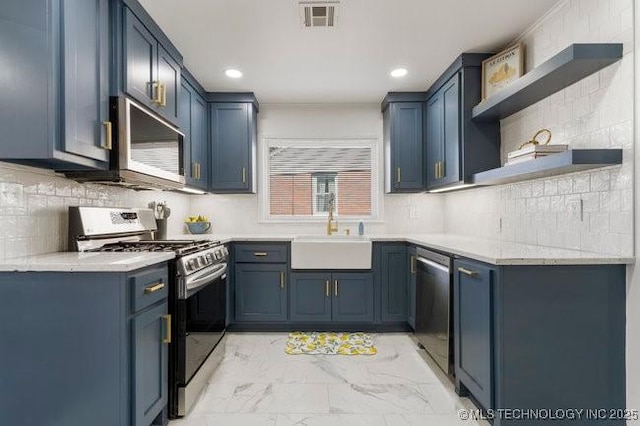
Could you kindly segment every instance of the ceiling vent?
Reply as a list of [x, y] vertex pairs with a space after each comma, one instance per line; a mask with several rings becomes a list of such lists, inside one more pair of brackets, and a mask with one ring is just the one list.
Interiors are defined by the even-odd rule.
[[337, 23], [336, 17], [337, 7], [340, 2], [300, 2], [300, 12], [302, 28], [312, 28], [323, 27], [328, 28], [335, 27]]

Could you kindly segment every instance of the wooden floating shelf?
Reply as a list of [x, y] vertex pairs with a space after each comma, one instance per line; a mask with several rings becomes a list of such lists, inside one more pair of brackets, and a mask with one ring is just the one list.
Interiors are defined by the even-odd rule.
[[505, 118], [567, 87], [617, 61], [622, 58], [623, 47], [621, 43], [600, 43], [598, 44], [573, 44], [529, 72], [508, 86], [474, 107], [472, 111], [472, 118], [480, 120], [496, 120]]
[[472, 176], [472, 183], [480, 186], [485, 185], [497, 185], [553, 176], [603, 167], [622, 164], [622, 149], [574, 149], [519, 163], [478, 173]]

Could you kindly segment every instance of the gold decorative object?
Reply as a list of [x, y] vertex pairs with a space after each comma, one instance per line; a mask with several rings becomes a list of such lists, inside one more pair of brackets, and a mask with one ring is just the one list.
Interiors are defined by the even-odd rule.
[[[524, 143], [517, 149], [521, 149], [524, 147], [528, 145], [547, 145], [551, 142], [552, 135], [551, 131], [548, 129], [544, 128], [535, 133], [533, 137], [530, 141]], [[546, 140], [541, 142], [537, 140], [538, 136], [539, 136], [546, 133], [547, 134], [547, 138]]]

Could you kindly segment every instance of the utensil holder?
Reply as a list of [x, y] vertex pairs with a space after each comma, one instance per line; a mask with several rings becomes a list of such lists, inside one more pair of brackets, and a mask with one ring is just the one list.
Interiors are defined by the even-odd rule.
[[166, 240], [167, 238], [167, 219], [156, 219], [157, 228], [155, 240]]

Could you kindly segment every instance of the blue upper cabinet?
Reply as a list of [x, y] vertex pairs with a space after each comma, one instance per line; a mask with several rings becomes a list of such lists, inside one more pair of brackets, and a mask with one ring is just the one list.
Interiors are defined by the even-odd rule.
[[389, 93], [382, 104], [384, 125], [385, 163], [385, 192], [418, 192], [424, 189], [423, 156], [423, 128], [424, 112], [423, 93]]
[[0, 145], [0, 159], [12, 161], [62, 170], [82, 168], [104, 169], [108, 167], [109, 152], [106, 145], [109, 91], [109, 17], [108, 0], [48, 0], [26, 2], [17, 0], [6, 0], [0, 11], [0, 38], [3, 42], [3, 60], [4, 78], [0, 79], [0, 126], [3, 130], [3, 141]]
[[428, 188], [436, 187], [460, 181], [460, 140], [459, 123], [460, 113], [459, 90], [459, 75], [455, 74], [427, 103], [427, 173], [428, 179], [427, 184]]
[[[170, 43], [151, 19], [141, 7], [134, 12], [127, 7], [123, 7], [123, 28], [124, 45], [123, 60], [123, 91], [173, 124], [178, 124], [178, 106], [181, 83], [181, 65], [182, 59]], [[166, 38], [164, 44], [157, 40]]]
[[212, 94], [207, 95], [210, 102], [211, 124], [211, 183], [210, 188], [211, 192], [232, 193], [255, 193], [255, 166], [257, 135], [257, 119], [258, 105], [253, 94]]
[[426, 93], [426, 120], [425, 145], [426, 189], [430, 190], [451, 188], [470, 183], [473, 174], [500, 166], [500, 145], [499, 122], [480, 122], [472, 121], [472, 108], [481, 101], [481, 61], [491, 55], [483, 54], [462, 54], [442, 75]]
[[201, 95], [202, 91], [198, 88], [199, 84], [193, 79], [187, 71], [183, 70], [184, 76], [181, 85], [178, 108], [178, 114], [180, 130], [185, 134], [184, 145], [184, 153], [185, 175], [187, 185], [206, 191], [208, 187], [209, 177], [208, 156], [208, 118], [206, 101]]

